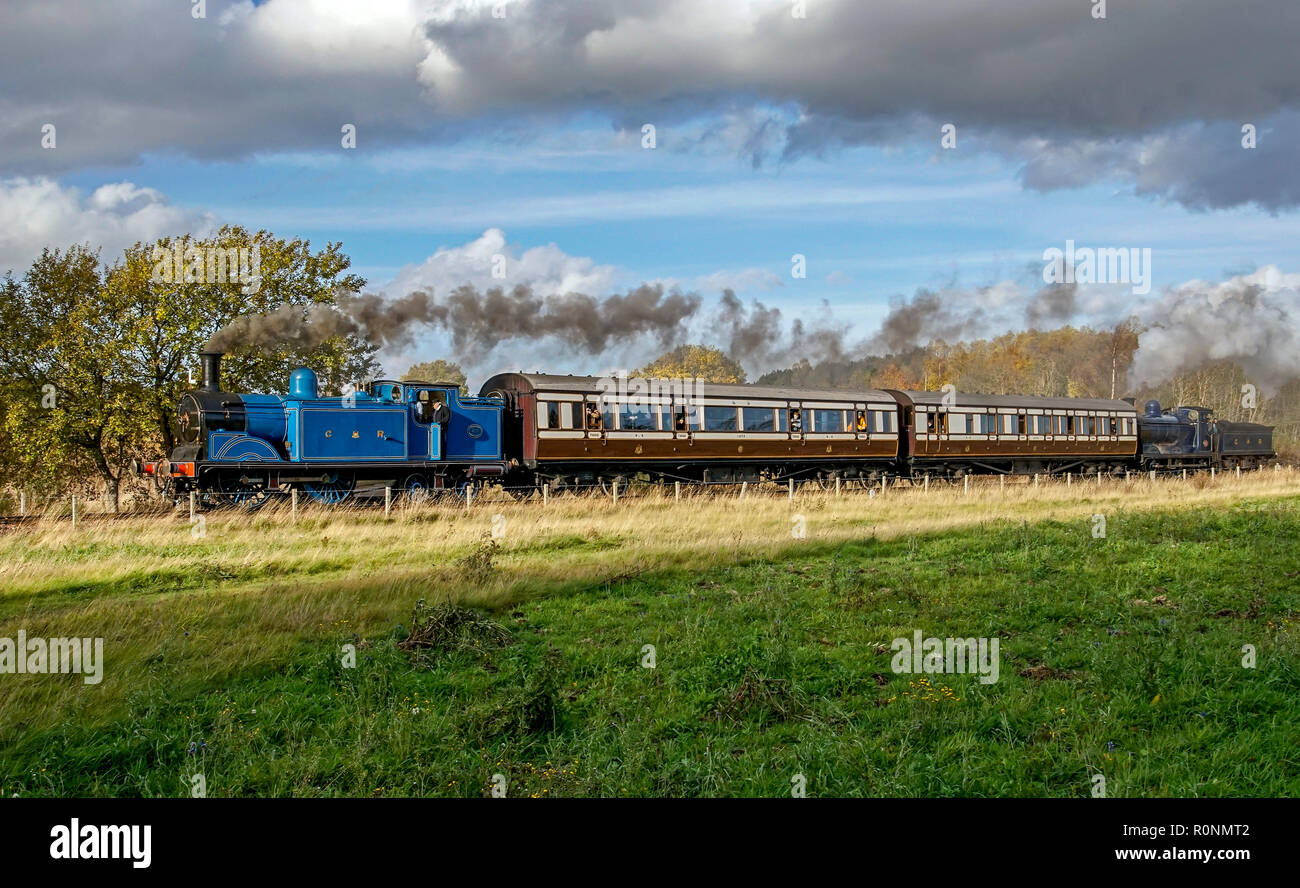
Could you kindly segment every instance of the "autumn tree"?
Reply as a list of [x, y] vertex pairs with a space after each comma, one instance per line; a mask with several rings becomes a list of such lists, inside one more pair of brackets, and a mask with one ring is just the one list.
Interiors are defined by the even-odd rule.
[[[102, 478], [108, 490], [116, 495], [123, 467], [133, 455], [170, 452], [175, 443], [173, 419], [180, 393], [199, 383], [198, 355], [212, 335], [239, 315], [334, 304], [341, 292], [360, 290], [365, 280], [346, 273], [351, 262], [336, 243], [314, 252], [305, 239], [278, 239], [267, 232], [225, 226], [209, 238], [167, 238], [150, 245], [136, 244], [107, 269], [89, 246], [44, 252], [22, 279], [5, 278], [0, 315], [0, 384], [6, 395], [0, 456], [29, 480], [73, 479], [90, 468]], [[299, 365], [313, 366], [322, 382], [322, 393], [339, 392], [346, 382], [362, 382], [376, 370], [375, 347], [354, 337], [335, 337], [311, 348], [289, 341], [267, 349], [235, 348], [223, 368], [223, 388], [234, 391], [284, 391], [290, 370]], [[238, 250], [243, 249], [246, 268], [239, 268]], [[212, 273], [215, 260], [222, 260], [221, 274]]]
[[116, 294], [105, 291], [98, 252], [81, 245], [63, 251], [46, 249], [20, 282], [7, 282], [4, 305], [0, 309], [0, 324], [6, 332], [0, 345], [0, 372], [11, 395], [4, 415], [7, 448], [23, 481], [39, 487], [70, 482], [88, 469], [97, 474], [116, 501], [124, 464], [145, 439], [148, 415], [142, 384], [122, 357], [123, 334], [130, 326], [130, 308]]
[[468, 395], [467, 380], [466, 375], [459, 364], [441, 359], [437, 359], [414, 364], [399, 378], [403, 381], [416, 381], [440, 383], [453, 383], [457, 384], [462, 395]]
[[743, 367], [719, 349], [702, 345], [683, 345], [658, 357], [650, 363], [634, 372], [632, 376], [677, 379], [697, 378], [712, 383], [745, 383], [746, 375]]

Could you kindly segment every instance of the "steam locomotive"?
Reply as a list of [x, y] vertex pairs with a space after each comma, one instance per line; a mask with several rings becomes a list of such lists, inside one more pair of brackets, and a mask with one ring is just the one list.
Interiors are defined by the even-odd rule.
[[195, 490], [209, 503], [256, 507], [278, 493], [297, 488], [319, 502], [342, 503], [361, 489], [392, 487], [415, 499], [492, 482], [523, 495], [547, 483], [553, 490], [638, 479], [666, 482], [806, 481], [871, 485], [889, 476], [960, 478], [968, 474], [1048, 474], [1256, 467], [1275, 457], [1272, 426], [1216, 420], [1209, 408], [1182, 405], [1168, 411], [1149, 400], [1139, 414], [1132, 400], [980, 395], [882, 389], [835, 391], [789, 388], [512, 373], [490, 377], [476, 397], [461, 396], [455, 383], [379, 380], [343, 397], [319, 397], [316, 374], [306, 367], [292, 371], [286, 395], [228, 393], [220, 389], [220, 353], [202, 354], [204, 383], [179, 399], [180, 442], [168, 459], [139, 467], [176, 497]]

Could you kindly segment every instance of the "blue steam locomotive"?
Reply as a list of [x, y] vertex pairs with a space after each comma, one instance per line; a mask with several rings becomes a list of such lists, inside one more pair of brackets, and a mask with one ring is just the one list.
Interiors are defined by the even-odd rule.
[[214, 503], [257, 507], [274, 493], [296, 487], [318, 502], [340, 504], [362, 488], [394, 487], [417, 499], [441, 490], [461, 491], [476, 478], [501, 478], [508, 467], [502, 455], [502, 403], [501, 399], [461, 396], [457, 383], [381, 380], [340, 397], [319, 397], [315, 372], [299, 367], [290, 376], [287, 394], [236, 394], [220, 390], [221, 353], [206, 352], [201, 355], [204, 380], [198, 389], [184, 393], [178, 407], [179, 443], [167, 464], [145, 464], [141, 469], [172, 488], [177, 495], [196, 489]]

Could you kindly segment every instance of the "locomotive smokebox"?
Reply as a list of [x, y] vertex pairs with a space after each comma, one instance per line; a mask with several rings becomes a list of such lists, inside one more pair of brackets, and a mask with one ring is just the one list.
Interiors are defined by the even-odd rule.
[[199, 388], [200, 390], [215, 392], [220, 390], [221, 381], [220, 372], [223, 353], [206, 351], [200, 353], [202, 367], [203, 381]]

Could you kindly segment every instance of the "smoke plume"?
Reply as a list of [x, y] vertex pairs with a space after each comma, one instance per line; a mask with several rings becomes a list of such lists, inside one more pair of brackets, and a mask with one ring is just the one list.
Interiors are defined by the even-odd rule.
[[1145, 326], [1128, 380], [1135, 386], [1158, 384], [1182, 372], [1212, 363], [1226, 361], [1242, 366], [1251, 382], [1270, 392], [1300, 374], [1300, 275], [1283, 273], [1275, 266], [1267, 266], [1247, 275], [1234, 276], [1216, 284], [1196, 280], [1164, 290], [1160, 299], [1140, 316]]
[[554, 337], [588, 354], [598, 354], [609, 346], [647, 337], [666, 347], [682, 339], [686, 322], [696, 314], [702, 302], [696, 293], [665, 292], [661, 285], [643, 285], [627, 293], [598, 297], [575, 293], [540, 296], [523, 284], [508, 290], [493, 288], [481, 292], [469, 284], [456, 288], [441, 303], [423, 289], [394, 300], [373, 294], [340, 294], [335, 305], [285, 306], [268, 313], [238, 317], [208, 340], [207, 350], [261, 349], [289, 345], [310, 349], [334, 337], [356, 336], [380, 348], [409, 345], [423, 327], [447, 330], [456, 358], [475, 360], [507, 339]]

